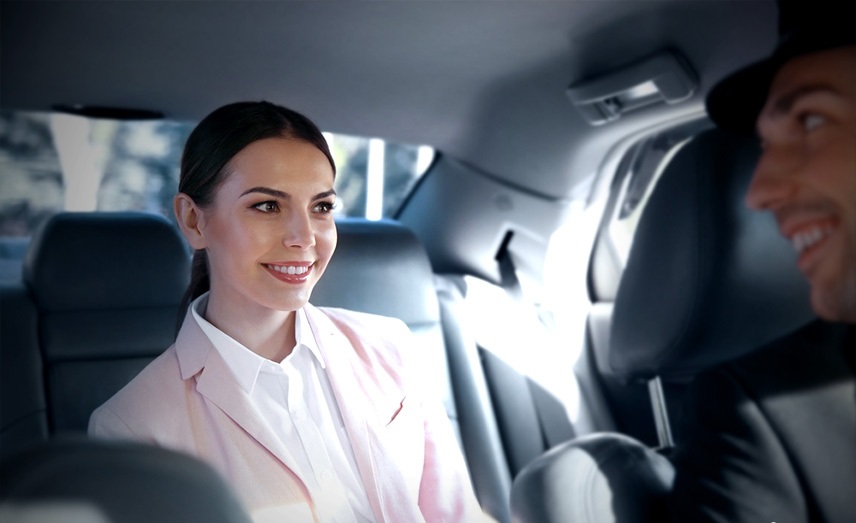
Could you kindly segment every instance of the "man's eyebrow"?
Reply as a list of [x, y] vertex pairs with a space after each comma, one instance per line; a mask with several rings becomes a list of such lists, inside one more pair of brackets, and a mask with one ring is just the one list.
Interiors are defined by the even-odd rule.
[[805, 96], [818, 93], [824, 93], [837, 94], [837, 92], [829, 86], [824, 84], [812, 84], [801, 86], [783, 94], [776, 99], [772, 105], [771, 115], [781, 115], [789, 113], [792, 108], [799, 99]]
[[[290, 199], [291, 196], [287, 193], [279, 190], [261, 186], [257, 186], [244, 191], [241, 195], [241, 197], [253, 193], [259, 193], [264, 194], [285, 200]], [[330, 189], [330, 190], [319, 193], [313, 196], [312, 200], [320, 199], [338, 194], [334, 189]]]

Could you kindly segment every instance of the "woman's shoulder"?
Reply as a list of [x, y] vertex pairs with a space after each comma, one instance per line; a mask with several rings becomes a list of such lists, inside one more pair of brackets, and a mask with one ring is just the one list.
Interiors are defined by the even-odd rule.
[[358, 354], [360, 361], [373, 367], [378, 366], [402, 371], [407, 367], [418, 342], [405, 323], [401, 319], [344, 309], [336, 308], [307, 306], [305, 310], [314, 330], [323, 337], [327, 335], [342, 336], [348, 341], [348, 345]]
[[124, 419], [143, 418], [161, 415], [164, 405], [170, 403], [170, 397], [184, 388], [174, 344], [143, 368], [140, 372], [93, 413], [93, 418], [108, 412], [119, 416]]
[[390, 328], [400, 330], [408, 330], [406, 325], [401, 319], [386, 316], [340, 308], [330, 307], [320, 307], [308, 306], [322, 314], [332, 321], [334, 325], [342, 327], [375, 329], [380, 328]]

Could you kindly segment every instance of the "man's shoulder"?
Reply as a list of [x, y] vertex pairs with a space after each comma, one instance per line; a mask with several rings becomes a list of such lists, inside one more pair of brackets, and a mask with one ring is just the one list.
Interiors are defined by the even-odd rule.
[[847, 362], [848, 344], [853, 327], [845, 324], [830, 323], [817, 320], [810, 323], [791, 333], [777, 339], [749, 354], [721, 366], [713, 371], [729, 374], [749, 388], [770, 393], [783, 389], [790, 389], [816, 386], [834, 380], [855, 378]]

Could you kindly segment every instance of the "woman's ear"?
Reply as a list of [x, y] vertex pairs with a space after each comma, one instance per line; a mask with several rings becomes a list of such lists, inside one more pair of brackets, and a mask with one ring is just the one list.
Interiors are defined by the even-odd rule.
[[204, 227], [204, 216], [201, 209], [197, 205], [189, 196], [184, 193], [178, 193], [174, 199], [174, 213], [180, 229], [185, 238], [194, 250], [200, 250], [207, 247], [203, 231]]

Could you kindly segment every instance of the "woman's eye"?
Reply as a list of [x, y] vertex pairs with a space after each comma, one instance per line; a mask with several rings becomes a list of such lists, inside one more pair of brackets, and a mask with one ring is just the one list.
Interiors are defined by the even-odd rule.
[[825, 124], [826, 122], [826, 118], [820, 114], [812, 113], [807, 113], [799, 117], [804, 130], [809, 132]]
[[316, 204], [313, 210], [316, 212], [327, 214], [332, 212], [336, 205], [332, 202], [321, 202]]
[[255, 205], [252, 207], [262, 212], [269, 213], [275, 212], [278, 210], [278, 206], [276, 202], [272, 201], [266, 201]]

